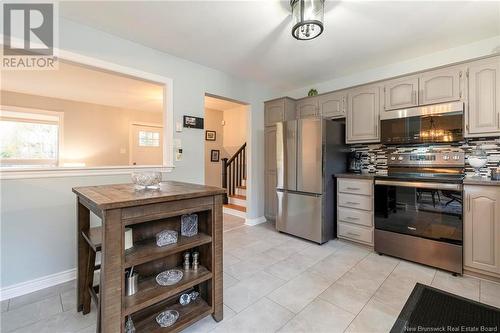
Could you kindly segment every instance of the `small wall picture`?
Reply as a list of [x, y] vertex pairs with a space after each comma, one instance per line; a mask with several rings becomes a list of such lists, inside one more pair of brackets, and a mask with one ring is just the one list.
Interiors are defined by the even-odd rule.
[[205, 137], [206, 141], [216, 141], [216, 131], [214, 131], [206, 130]]
[[202, 118], [192, 116], [188, 116], [184, 115], [183, 118], [183, 127], [188, 128], [192, 128], [203, 129], [204, 127], [204, 119]]
[[211, 150], [211, 162], [219, 162], [220, 156], [220, 150]]

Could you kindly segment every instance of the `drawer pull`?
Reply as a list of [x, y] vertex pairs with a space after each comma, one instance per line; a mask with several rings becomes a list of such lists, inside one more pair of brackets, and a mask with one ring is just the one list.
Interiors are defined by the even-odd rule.
[[352, 202], [348, 201], [347, 203], [346, 201], [346, 204], [353, 205], [358, 205], [361, 203], [357, 202]]
[[351, 190], [355, 190], [356, 191], [360, 190], [360, 188], [348, 187], [345, 189]]
[[346, 216], [347, 219], [352, 220], [359, 220], [359, 218], [353, 217], [348, 216], [347, 218]]
[[351, 232], [347, 232], [347, 234], [352, 236], [359, 237], [360, 237], [360, 234], [355, 233]]
[[416, 228], [414, 227], [407, 226], [409, 227], [407, 227], [409, 230], [416, 231]]

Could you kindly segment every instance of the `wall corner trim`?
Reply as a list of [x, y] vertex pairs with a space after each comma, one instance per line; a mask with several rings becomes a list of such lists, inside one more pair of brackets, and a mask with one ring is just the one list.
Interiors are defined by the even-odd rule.
[[263, 216], [255, 218], [245, 218], [245, 225], [252, 226], [258, 225], [259, 224], [267, 222], [267, 219]]
[[35, 279], [12, 285], [4, 287], [0, 289], [0, 301], [20, 296], [53, 286], [76, 279], [76, 269], [71, 269], [69, 270], [60, 272]]

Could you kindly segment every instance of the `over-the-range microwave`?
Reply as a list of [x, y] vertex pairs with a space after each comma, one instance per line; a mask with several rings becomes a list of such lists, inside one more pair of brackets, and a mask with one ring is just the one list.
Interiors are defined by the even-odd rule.
[[449, 143], [456, 142], [463, 140], [464, 106], [463, 102], [454, 102], [452, 103], [440, 104], [408, 109], [386, 111], [381, 114], [381, 143], [388, 145], [401, 144]]

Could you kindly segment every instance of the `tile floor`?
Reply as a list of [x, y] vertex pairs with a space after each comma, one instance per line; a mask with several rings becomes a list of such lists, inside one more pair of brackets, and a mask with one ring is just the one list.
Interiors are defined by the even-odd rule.
[[[450, 274], [424, 266], [385, 256], [380, 256], [366, 248], [338, 240], [331, 241], [321, 246], [276, 232], [271, 224], [266, 223], [253, 227], [244, 226], [242, 219], [224, 215], [224, 320], [218, 324], [209, 316], [188, 328], [186, 332], [388, 332], [417, 281], [466, 297], [495, 306], [500, 307], [500, 285], [468, 276], [454, 277]], [[74, 281], [63, 284], [1, 303], [1, 332], [51, 332], [95, 332], [95, 307], [87, 317], [75, 312], [75, 292]]]

